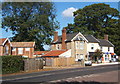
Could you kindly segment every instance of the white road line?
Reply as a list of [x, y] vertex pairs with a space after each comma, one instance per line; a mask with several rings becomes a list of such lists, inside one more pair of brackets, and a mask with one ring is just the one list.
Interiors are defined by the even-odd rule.
[[[80, 70], [82, 69], [78, 70], [77, 70], [65, 72], [53, 73], [40, 75], [32, 76], [24, 77], [12, 79], [6, 79], [2, 81], [7, 81], [12, 80], [10, 81], [15, 80], [24, 79], [29, 78], [42, 76], [46, 76], [51, 75], [64, 73], [76, 72], [81, 71], [93, 70], [102, 69], [106, 67], [103, 67], [98, 68], [96, 67], [97, 68], [84, 69]], [[108, 68], [113, 68], [111, 67], [107, 67]]]
[[68, 81], [73, 79], [84, 78], [89, 77], [100, 76], [97, 74], [92, 74], [90, 75], [78, 76], [76, 77], [63, 79], [59, 80], [51, 81], [49, 82], [57, 82], [64, 81]]

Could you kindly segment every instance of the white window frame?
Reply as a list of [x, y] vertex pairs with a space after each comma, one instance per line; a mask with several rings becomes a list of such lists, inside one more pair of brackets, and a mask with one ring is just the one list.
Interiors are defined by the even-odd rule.
[[23, 48], [18, 48], [18, 54], [23, 54]]
[[84, 41], [80, 41], [80, 49], [83, 50], [84, 48]]
[[12, 51], [16, 51], [16, 48], [12, 48]]
[[83, 54], [80, 54], [80, 59], [84, 59], [84, 58]]
[[25, 51], [30, 51], [30, 48], [25, 48]]

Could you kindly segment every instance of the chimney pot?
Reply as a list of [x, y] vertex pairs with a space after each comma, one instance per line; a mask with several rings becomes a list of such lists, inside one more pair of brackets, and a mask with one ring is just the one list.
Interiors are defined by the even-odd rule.
[[108, 35], [104, 35], [104, 40], [108, 40]]

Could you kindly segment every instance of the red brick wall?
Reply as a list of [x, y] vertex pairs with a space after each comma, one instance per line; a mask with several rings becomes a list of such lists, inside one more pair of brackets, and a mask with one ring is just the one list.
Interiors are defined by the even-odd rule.
[[4, 55], [3, 54], [3, 46], [0, 46], [0, 56]]
[[34, 50], [34, 48], [30, 48], [29, 52], [28, 50], [27, 52], [25, 48], [23, 48], [23, 54], [18, 54], [18, 48], [16, 48], [16, 51], [12, 51], [12, 55], [22, 55], [30, 57], [28, 58], [33, 58]]
[[[3, 55], [11, 55], [11, 47], [9, 41], [8, 41], [4, 44], [3, 49]], [[8, 49], [8, 54], [5, 53], [5, 46], [8, 46], [9, 50]]]

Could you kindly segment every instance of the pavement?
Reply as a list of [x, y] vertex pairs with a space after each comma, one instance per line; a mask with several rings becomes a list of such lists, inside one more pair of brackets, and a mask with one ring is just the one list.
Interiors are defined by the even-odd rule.
[[97, 64], [93, 63], [92, 66], [96, 66], [105, 65], [109, 65], [120, 64], [120, 62], [113, 62], [109, 63], [101, 63]]
[[[66, 66], [53, 67], [49, 66], [48, 66], [43, 67], [47, 69], [48, 68], [60, 69], [73, 68], [83, 67], [85, 66], [81, 66], [77, 64], [76, 65]], [[109, 65], [120, 64], [120, 62], [112, 62], [110, 63], [100, 63], [96, 64], [98, 63], [93, 63], [92, 66], [98, 66], [105, 65]], [[90, 66], [89, 65], [89, 67], [90, 67]]]

